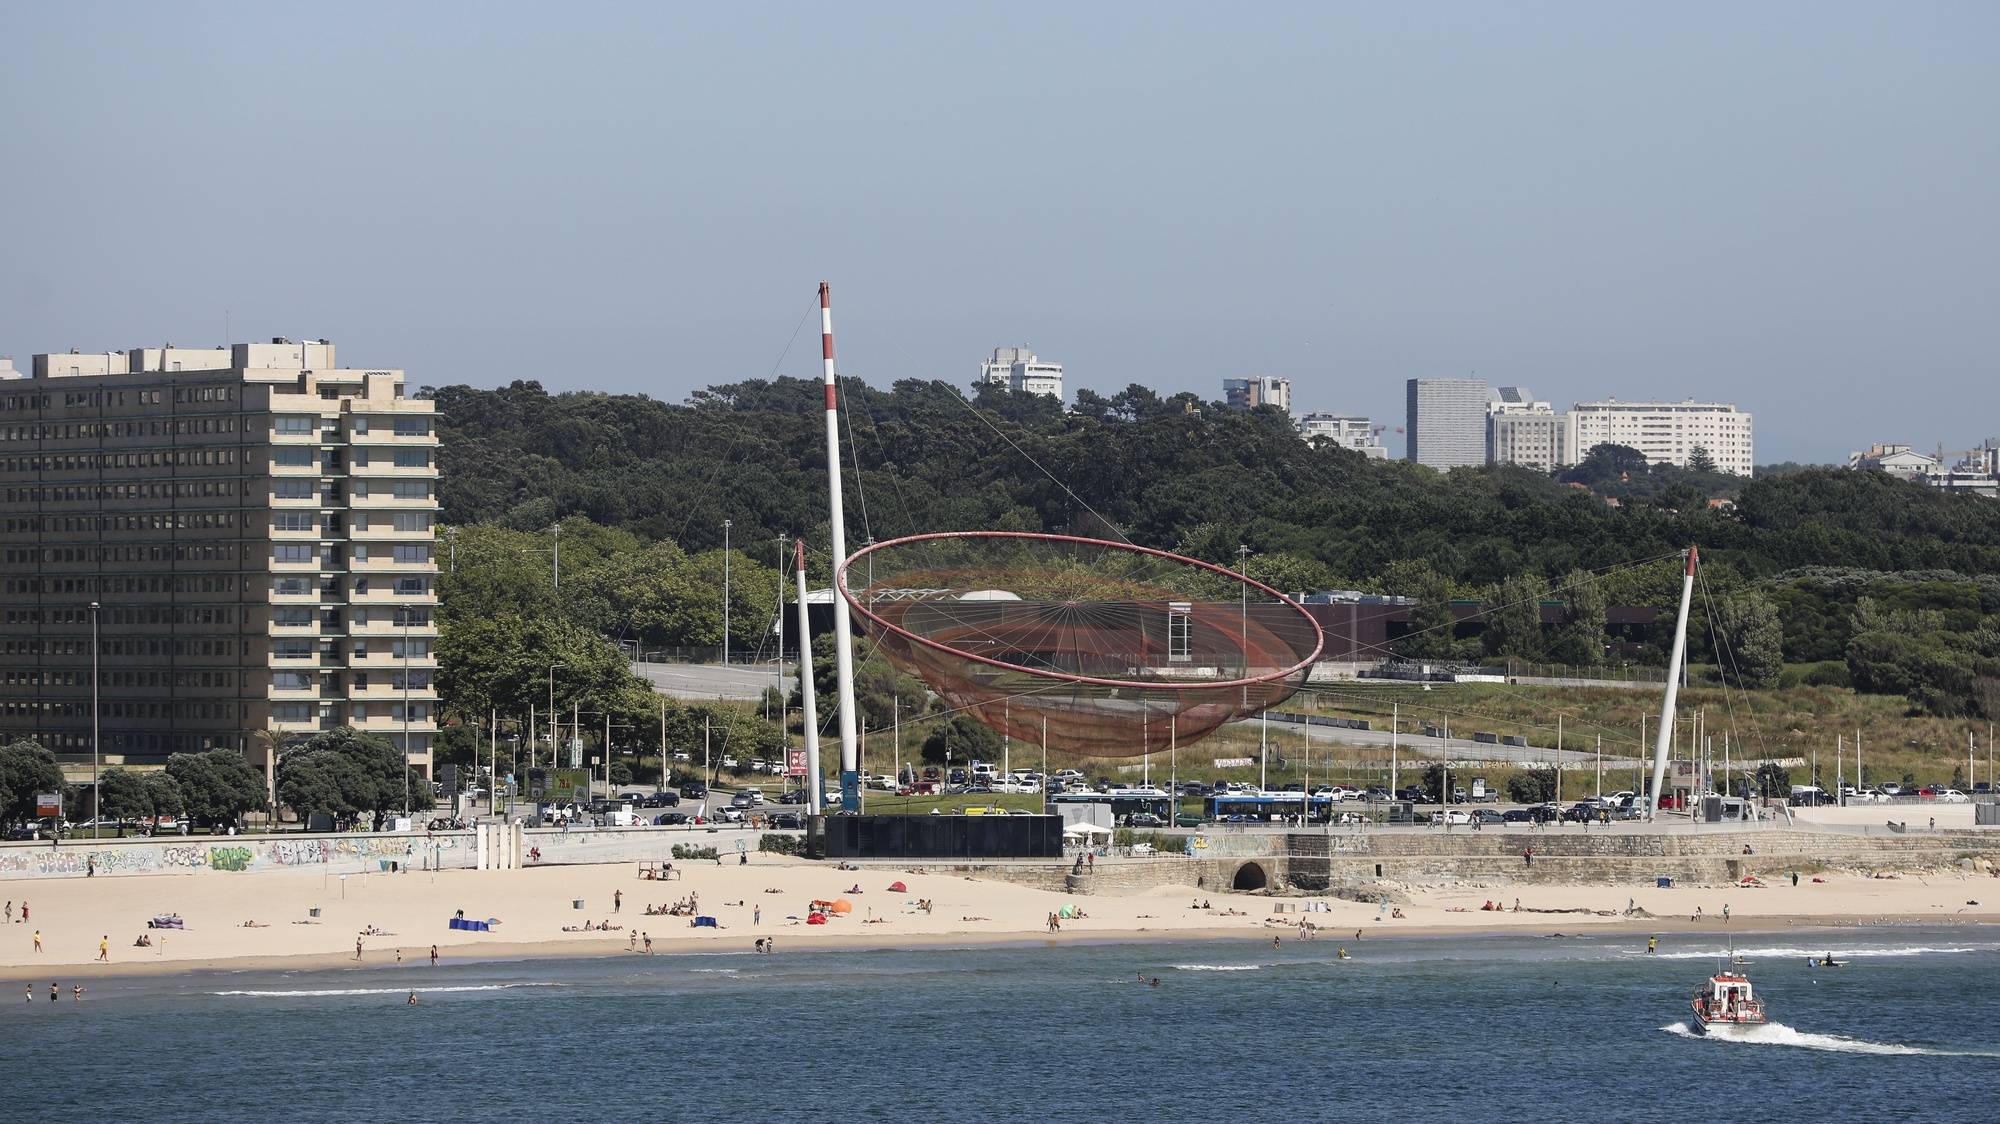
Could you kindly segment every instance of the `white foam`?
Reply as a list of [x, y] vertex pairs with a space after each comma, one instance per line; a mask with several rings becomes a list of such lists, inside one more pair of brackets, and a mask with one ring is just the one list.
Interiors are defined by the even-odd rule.
[[216, 996], [274, 998], [307, 997], [334, 997], [397, 994], [406, 994], [413, 991], [421, 994], [494, 991], [523, 987], [537, 987], [558, 986], [552, 983], [525, 982], [481, 985], [401, 987], [381, 988], [270, 990], [228, 990], [209, 993]]
[[[1762, 959], [1812, 959], [1816, 961], [1831, 951], [1837, 960], [1844, 964], [1851, 958], [1876, 958], [1968, 953], [1992, 951], [1999, 946], [1989, 945], [1975, 946], [1907, 946], [1855, 947], [1791, 947], [1737, 948], [1733, 952], [1747, 961]], [[1663, 951], [1651, 954], [1654, 959], [1692, 959], [1727, 960], [1732, 953], [1727, 949], [1714, 949], [1705, 951]]]
[[698, 968], [694, 969], [689, 969], [690, 973], [697, 974], [719, 974], [731, 976], [735, 976], [739, 974], [738, 970], [733, 968]]
[[1690, 1038], [1705, 1038], [1711, 1041], [1752, 1045], [1782, 1046], [1836, 1052], [1889, 1056], [1933, 1056], [2000, 1057], [1993, 1052], [1943, 1050], [1889, 1043], [1879, 1043], [1838, 1035], [1803, 1032], [1781, 1023], [1768, 1023], [1761, 1027], [1725, 1035], [1705, 1036], [1693, 1031], [1686, 1023], [1676, 1022], [1660, 1028], [1664, 1032]]
[[1223, 965], [1201, 964], [1178, 964], [1172, 966], [1175, 970], [1197, 972], [1203, 971], [1216, 972], [1255, 971], [1261, 969], [1264, 965]]

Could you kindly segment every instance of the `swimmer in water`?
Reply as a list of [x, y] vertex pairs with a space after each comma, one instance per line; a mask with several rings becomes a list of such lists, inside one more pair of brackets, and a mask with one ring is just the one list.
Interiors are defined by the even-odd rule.
[[407, 1005], [417, 1005], [419, 1001], [417, 994], [414, 990], [409, 992], [407, 1000]]
[[1337, 950], [1337, 959], [1345, 960], [1350, 958], [1344, 947], [1342, 947]]

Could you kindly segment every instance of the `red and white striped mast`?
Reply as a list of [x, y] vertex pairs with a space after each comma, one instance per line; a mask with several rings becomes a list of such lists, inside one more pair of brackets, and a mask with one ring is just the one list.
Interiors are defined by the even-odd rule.
[[[830, 286], [823, 280], [819, 287], [822, 327], [827, 459], [829, 471], [831, 560], [835, 583], [839, 582], [848, 557], [845, 542], [844, 518], [835, 357], [830, 306]], [[833, 592], [841, 761], [842, 811], [859, 812], [859, 788], [857, 742], [852, 663], [852, 625], [848, 601], [837, 587]]]

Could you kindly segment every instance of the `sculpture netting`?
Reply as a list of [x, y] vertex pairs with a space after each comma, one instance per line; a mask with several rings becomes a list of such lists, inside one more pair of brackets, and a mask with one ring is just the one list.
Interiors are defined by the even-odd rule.
[[997, 731], [1027, 741], [1096, 757], [1134, 757], [1193, 742], [1227, 723], [1276, 705], [1302, 687], [1324, 638], [1307, 611], [1268, 587], [1206, 562], [1115, 542], [1066, 536], [1004, 532], [956, 532], [893, 539], [852, 555], [836, 584], [884, 655], [899, 669], [922, 678], [951, 707], [966, 710]]

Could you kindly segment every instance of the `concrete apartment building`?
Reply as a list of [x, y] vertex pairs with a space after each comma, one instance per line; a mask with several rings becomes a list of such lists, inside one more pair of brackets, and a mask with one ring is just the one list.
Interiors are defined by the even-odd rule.
[[1063, 399], [1063, 367], [1059, 364], [1041, 361], [1028, 347], [995, 347], [991, 360], [982, 362], [979, 381], [985, 384], [1006, 386], [1017, 393], [1031, 393], [1052, 395], [1059, 400]]
[[1548, 472], [1574, 463], [1569, 440], [1570, 430], [1567, 417], [1556, 413], [1549, 402], [1534, 400], [1530, 391], [1523, 387], [1504, 386], [1497, 389], [1497, 399], [1488, 404], [1487, 431], [1487, 462], [1498, 464], [1513, 464]]
[[1288, 378], [1261, 376], [1246, 378], [1229, 378], [1223, 380], [1224, 400], [1227, 407], [1234, 410], [1247, 411], [1263, 405], [1274, 406], [1289, 414], [1291, 410], [1291, 384]]
[[1580, 459], [1600, 444], [1612, 443], [1632, 447], [1645, 454], [1650, 463], [1685, 467], [1695, 447], [1703, 448], [1721, 472], [1751, 476], [1754, 465], [1751, 413], [1737, 410], [1733, 404], [1696, 402], [1621, 402], [1614, 400], [1576, 403], [1569, 414], [1575, 460]]
[[1414, 378], [1407, 380], [1407, 434], [1406, 459], [1440, 470], [1481, 465], [1486, 462], [1487, 407], [1492, 395], [1487, 383], [1479, 379], [1436, 379]]
[[1308, 440], [1325, 439], [1337, 445], [1373, 458], [1386, 458], [1387, 451], [1380, 441], [1378, 432], [1367, 416], [1310, 413], [1298, 418], [1297, 427], [1302, 437]]
[[340, 369], [332, 343], [276, 341], [217, 349], [137, 348], [122, 352], [36, 355], [31, 375], [0, 381], [0, 735], [36, 739], [86, 777], [92, 752], [92, 617], [99, 628], [101, 746], [104, 764], [159, 765], [172, 752], [238, 748], [270, 776], [274, 743], [346, 724], [391, 739], [427, 777], [435, 724], [437, 443], [432, 403], [406, 397], [403, 371]]

